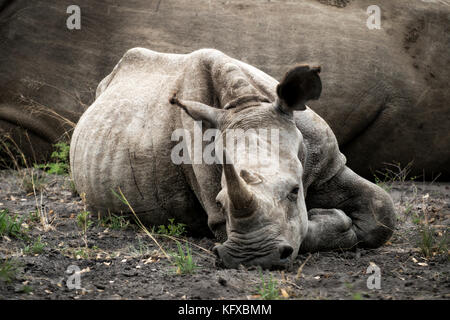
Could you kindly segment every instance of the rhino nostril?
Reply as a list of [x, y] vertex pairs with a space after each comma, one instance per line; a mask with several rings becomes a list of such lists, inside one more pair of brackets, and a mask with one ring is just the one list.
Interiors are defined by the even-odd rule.
[[287, 258], [290, 257], [293, 252], [293, 248], [289, 245], [285, 244], [279, 246], [280, 259], [282, 260]]

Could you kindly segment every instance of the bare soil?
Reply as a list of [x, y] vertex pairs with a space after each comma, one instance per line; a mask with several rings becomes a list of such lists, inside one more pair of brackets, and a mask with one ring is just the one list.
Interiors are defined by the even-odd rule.
[[[154, 241], [132, 222], [129, 226], [115, 230], [98, 222], [97, 217], [91, 217], [93, 222], [87, 232], [87, 247], [76, 221], [77, 215], [83, 211], [83, 203], [79, 195], [73, 195], [70, 190], [68, 177], [46, 175], [46, 187], [42, 192], [25, 194], [18, 171], [0, 171], [0, 211], [7, 208], [11, 216], [23, 217], [22, 228], [27, 231], [22, 240], [11, 236], [0, 237], [0, 265], [7, 263], [15, 266], [13, 274], [8, 281], [0, 276], [0, 299], [259, 299], [258, 287], [271, 276], [277, 283], [280, 297], [286, 299], [450, 299], [448, 244], [447, 234], [450, 209], [450, 183], [415, 182], [389, 183], [386, 187], [393, 197], [397, 211], [398, 224], [391, 240], [381, 248], [369, 250], [361, 249], [350, 252], [322, 252], [309, 255], [300, 255], [287, 271], [262, 271], [256, 268], [232, 270], [222, 269], [216, 266], [214, 255], [209, 251], [214, 244], [214, 239], [182, 238], [189, 241], [194, 261], [198, 267], [194, 274], [177, 274], [175, 266], [165, 256]], [[366, 271], [372, 262], [380, 268], [381, 278], [380, 289], [368, 289], [367, 282], [370, 276]], [[434, 241], [430, 246], [431, 254], [426, 258], [421, 248], [424, 244], [422, 231], [425, 225], [430, 225]], [[80, 289], [69, 289], [67, 283], [72, 283], [67, 268], [72, 265], [77, 266], [81, 270]], [[46, 214], [50, 222], [49, 228], [29, 216], [31, 212], [35, 212], [38, 205]], [[166, 252], [176, 251], [176, 242], [158, 235], [156, 239]], [[43, 253], [29, 253], [24, 248], [35, 242], [39, 236], [44, 244]]]

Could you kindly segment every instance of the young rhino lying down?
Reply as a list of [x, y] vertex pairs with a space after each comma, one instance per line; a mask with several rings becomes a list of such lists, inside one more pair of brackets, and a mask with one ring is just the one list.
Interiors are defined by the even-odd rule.
[[[111, 73], [98, 86], [96, 99], [79, 120], [72, 137], [70, 155], [73, 178], [79, 193], [85, 193], [88, 205], [96, 212], [125, 212], [129, 210], [110, 190], [121, 190], [143, 223], [149, 225], [166, 224], [170, 218], [187, 225], [191, 232], [199, 234], [213, 233], [221, 243], [213, 249], [224, 266], [232, 268], [240, 265], [258, 265], [264, 268], [282, 267], [301, 252], [353, 248], [357, 246], [372, 248], [380, 246], [392, 236], [395, 221], [393, 202], [384, 190], [357, 175], [345, 165], [346, 159], [340, 152], [334, 135], [327, 123], [304, 104], [309, 100], [319, 98], [322, 89], [318, 67], [299, 66], [289, 70], [280, 83], [260, 70], [212, 49], [203, 49], [185, 55], [160, 53], [141, 48], [133, 48], [126, 53]], [[193, 140], [198, 131], [215, 128], [220, 132], [215, 141], [222, 141], [222, 134], [228, 129], [256, 129], [278, 130], [278, 159], [268, 158], [262, 165], [253, 161], [256, 154], [249, 154], [246, 142], [238, 139], [235, 160], [231, 162], [228, 151], [224, 149], [226, 164], [201, 162], [175, 164], [171, 157], [173, 148], [181, 142], [172, 137], [173, 131], [183, 128]], [[253, 135], [260, 151], [270, 151], [271, 135]], [[211, 140], [195, 142], [207, 146]], [[185, 156], [192, 160], [194, 150]]]

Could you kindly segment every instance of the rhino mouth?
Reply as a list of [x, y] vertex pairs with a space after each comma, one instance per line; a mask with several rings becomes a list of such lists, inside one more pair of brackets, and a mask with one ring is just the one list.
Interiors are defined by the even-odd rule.
[[[241, 265], [245, 267], [261, 267], [264, 269], [287, 269], [293, 262], [292, 256], [293, 248], [286, 242], [278, 238], [264, 238], [244, 239], [231, 236], [223, 244], [216, 246], [213, 250], [216, 255], [216, 266], [224, 268], [237, 268]], [[279, 248], [285, 248], [282, 250]]]

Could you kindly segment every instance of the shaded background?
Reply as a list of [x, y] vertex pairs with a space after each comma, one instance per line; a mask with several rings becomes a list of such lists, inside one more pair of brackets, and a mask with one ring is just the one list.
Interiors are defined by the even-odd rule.
[[[349, 0], [259, 1], [156, 0], [112, 1], [0, 1], [0, 132], [11, 132], [26, 153], [44, 159], [51, 150], [51, 144], [64, 136], [86, 108], [93, 102], [96, 86], [110, 71], [128, 49], [139, 46], [162, 52], [185, 53], [207, 47], [218, 49], [235, 58], [251, 64], [278, 79], [295, 63], [310, 62], [322, 65], [323, 90], [321, 99], [310, 103], [311, 107], [328, 122], [334, 131], [351, 168], [368, 178], [387, 163], [400, 162], [403, 167], [414, 160], [413, 174], [432, 179], [441, 173], [440, 179], [449, 179], [450, 157], [450, 96], [448, 88], [450, 61], [450, 6], [444, 1], [353, 1]], [[370, 30], [366, 27], [367, 7], [373, 4], [380, 5], [382, 30]], [[66, 29], [67, 7], [73, 3], [81, 7], [81, 30]]]

